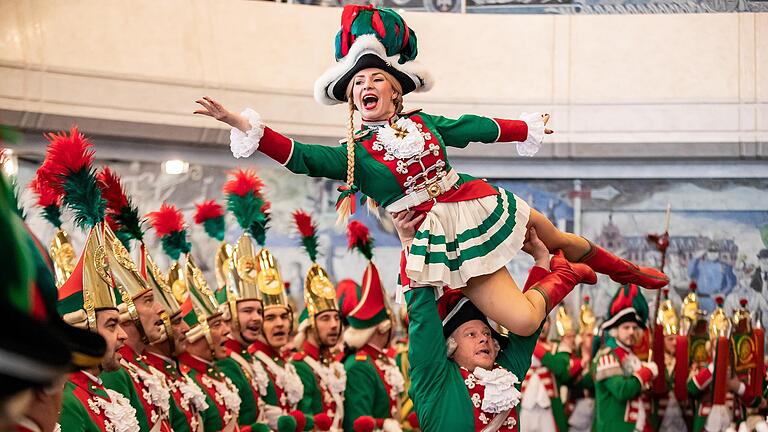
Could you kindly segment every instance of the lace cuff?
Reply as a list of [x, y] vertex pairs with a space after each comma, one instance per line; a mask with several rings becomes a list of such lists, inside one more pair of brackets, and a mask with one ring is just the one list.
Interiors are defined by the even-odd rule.
[[541, 113], [535, 112], [537, 113], [523, 113], [519, 119], [525, 122], [528, 126], [528, 135], [526, 140], [522, 142], [518, 142], [516, 146], [518, 154], [522, 156], [526, 156], [530, 157], [535, 155], [538, 151], [543, 140], [545, 127]]
[[264, 125], [259, 114], [250, 108], [247, 108], [240, 114], [248, 119], [251, 128], [245, 133], [236, 128], [232, 128], [230, 132], [230, 148], [232, 153], [235, 158], [243, 158], [248, 157], [254, 153], [259, 147], [259, 143], [264, 133]]

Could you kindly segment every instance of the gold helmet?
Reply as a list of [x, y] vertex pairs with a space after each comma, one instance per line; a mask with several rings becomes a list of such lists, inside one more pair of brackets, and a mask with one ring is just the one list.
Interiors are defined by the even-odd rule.
[[[261, 292], [258, 285], [258, 270], [256, 264], [257, 251], [255, 242], [249, 233], [244, 232], [238, 240], [228, 262], [229, 267], [227, 272], [226, 299], [229, 309], [233, 334], [238, 338], [242, 337], [237, 309], [237, 302], [244, 300], [256, 300], [261, 301]], [[222, 256], [221, 247], [217, 256], [217, 264]]]
[[662, 326], [663, 336], [678, 335], [679, 325], [677, 314], [671, 301], [668, 297], [669, 289], [663, 289], [664, 299], [659, 306], [657, 317], [657, 324]]
[[60, 288], [63, 284], [71, 275], [75, 268], [77, 260], [77, 255], [71, 243], [68, 233], [60, 228], [55, 233], [49, 248], [53, 263], [55, 272], [55, 279], [57, 288]]
[[186, 254], [185, 277], [189, 297], [191, 301], [192, 309], [184, 318], [191, 329], [187, 332], [187, 337], [190, 342], [194, 343], [202, 337], [205, 337], [208, 344], [215, 357], [215, 349], [209, 326], [209, 321], [217, 317], [222, 315], [219, 305], [204, 276], [199, 268], [195, 263], [190, 253]]
[[42, 217], [52, 225], [56, 230], [50, 245], [49, 250], [53, 263], [56, 287], [60, 288], [73, 272], [77, 264], [77, 255], [71, 243], [68, 233], [62, 229], [61, 212], [62, 198], [58, 192], [52, 186], [50, 181], [44, 178], [45, 174], [39, 171], [29, 184], [30, 189], [37, 195], [38, 199], [36, 204], [41, 210]]
[[323, 312], [332, 311], [339, 311], [338, 305], [336, 301], [336, 292], [335, 287], [326, 271], [318, 263], [313, 263], [308, 272], [305, 281], [304, 300], [310, 325], [314, 328], [316, 328], [315, 318]]
[[166, 340], [170, 343], [171, 352], [175, 352], [175, 342], [173, 332], [171, 325], [171, 320], [181, 312], [181, 307], [161, 271], [148, 252], [145, 244], [141, 242], [140, 247], [141, 261], [143, 264], [140, 270], [149, 287], [153, 290], [156, 301], [160, 303], [163, 307], [164, 311], [161, 316], [165, 330], [165, 338], [155, 342], [158, 343]]
[[696, 293], [697, 285], [695, 281], [692, 281], [689, 285], [689, 291], [683, 300], [681, 306], [679, 320], [679, 335], [689, 335], [700, 320], [704, 319], [703, 312], [700, 308], [698, 298]]
[[[273, 308], [279, 307], [287, 309], [292, 316], [293, 311], [285, 292], [285, 288], [276, 259], [264, 246], [270, 218], [269, 210], [270, 204], [262, 194], [263, 183], [253, 171], [240, 169], [229, 173], [229, 177], [223, 188], [227, 201], [227, 208], [232, 212], [241, 228], [248, 234], [247, 241], [248, 245], [240, 249], [245, 242], [238, 241], [236, 256], [229, 268], [235, 268], [239, 277], [247, 277], [250, 291], [255, 286], [259, 291], [253, 290], [253, 298], [261, 298], [264, 311]], [[261, 250], [256, 253], [251, 239], [261, 246]]]
[[228, 243], [222, 241], [217, 251], [215, 258], [215, 272], [217, 283], [217, 292], [226, 288], [231, 262], [235, 248]]
[[275, 307], [281, 307], [293, 312], [286, 293], [284, 283], [280, 273], [278, 264], [276, 259], [267, 248], [262, 248], [256, 256], [255, 261], [257, 272], [257, 285], [261, 294], [264, 310]]
[[311, 266], [306, 275], [304, 287], [304, 296], [305, 310], [301, 317], [306, 316], [311, 327], [316, 329], [316, 317], [323, 312], [332, 311], [339, 311], [336, 299], [336, 289], [327, 272], [317, 263], [318, 249], [317, 227], [309, 214], [302, 210], [296, 210], [292, 214], [295, 226], [301, 238], [302, 246], [312, 262]]
[[580, 308], [580, 312], [579, 319], [580, 323], [581, 333], [588, 334], [594, 334], [596, 326], [596, 318], [594, 313], [590, 305], [590, 297], [586, 294], [583, 299], [583, 302]]
[[59, 296], [58, 309], [64, 320], [71, 325], [97, 332], [96, 311], [102, 309], [117, 309], [112, 275], [103, 236], [104, 232], [104, 223], [99, 223], [91, 228], [86, 238], [84, 250], [75, 269], [59, 290]]
[[719, 337], [730, 337], [731, 325], [730, 320], [723, 309], [723, 297], [718, 295], [715, 299], [717, 306], [710, 316], [708, 330], [710, 339], [714, 341]]
[[132, 320], [138, 331], [144, 343], [148, 344], [156, 341], [150, 341], [141, 322], [134, 300], [151, 290], [139, 272], [128, 251], [109, 226], [105, 224], [104, 235], [107, 254], [117, 290], [120, 295], [118, 302], [118, 309], [123, 321]]
[[577, 329], [576, 329], [574, 321], [570, 315], [569, 315], [565, 306], [561, 304], [558, 308], [556, 315], [555, 323], [555, 327], [557, 335], [561, 338], [567, 335], [575, 335]]

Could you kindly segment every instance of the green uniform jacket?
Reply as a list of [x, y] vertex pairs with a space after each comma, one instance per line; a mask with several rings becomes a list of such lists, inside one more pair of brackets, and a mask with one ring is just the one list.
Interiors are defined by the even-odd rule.
[[286, 364], [284, 360], [270, 345], [258, 340], [248, 347], [248, 351], [255, 360], [260, 362], [267, 373], [269, 380], [267, 395], [262, 397], [262, 399], [266, 404], [281, 407], [286, 414], [292, 409], [287, 405], [287, 401], [283, 404], [280, 403], [280, 398], [284, 399], [282, 389], [278, 390], [275, 384], [273, 375], [270, 371], [268, 365], [261, 361], [256, 355], [256, 351], [261, 351], [273, 360], [277, 365], [282, 367]]
[[317, 383], [315, 376], [310, 366], [302, 360], [294, 358], [292, 361], [301, 380], [304, 386], [304, 395], [297, 408], [306, 414], [314, 415], [323, 412], [322, 395]]
[[[614, 340], [609, 340], [609, 345], [598, 352], [591, 366], [591, 372], [594, 379], [596, 404], [595, 425], [595, 432], [632, 432], [635, 428], [635, 421], [626, 421], [625, 416], [628, 403], [640, 396], [643, 390], [643, 384], [638, 377], [625, 372], [620, 359], [615, 350], [620, 349]], [[650, 415], [645, 422], [651, 422]]]
[[[238, 425], [251, 425], [257, 421], [258, 414], [259, 394], [259, 390], [252, 383], [251, 371], [245, 370], [241, 364], [232, 357], [230, 352], [230, 357], [216, 361], [219, 368], [232, 382], [237, 387], [241, 402], [238, 420]], [[252, 357], [245, 347], [238, 342], [231, 339], [227, 341], [227, 348], [233, 353], [242, 357], [246, 362], [250, 362]]]
[[172, 430], [175, 432], [190, 432], [192, 419], [193, 417], [197, 416], [196, 412], [193, 408], [186, 412], [180, 405], [181, 401], [181, 393], [179, 389], [174, 386], [175, 382], [180, 381], [184, 379], [174, 362], [165, 359], [149, 351], [146, 355], [146, 360], [149, 366], [159, 371], [165, 375], [167, 384], [172, 388], [169, 414]]
[[[189, 353], [185, 353], [179, 356], [180, 366], [181, 372], [189, 376], [201, 389], [205, 395], [208, 408], [202, 412], [203, 423], [205, 432], [221, 431], [228, 422], [224, 417], [233, 414], [232, 410], [228, 409], [223, 400], [217, 400], [212, 397], [210, 393], [215, 392], [215, 388], [207, 388], [202, 382], [206, 379], [221, 381], [227, 378], [218, 368], [215, 364], [207, 364], [193, 357]], [[236, 387], [231, 390], [236, 391]]]
[[[525, 141], [529, 132], [525, 122], [514, 120], [503, 120], [471, 115], [463, 115], [458, 119], [450, 119], [414, 110], [399, 116], [409, 118], [421, 126], [421, 132], [430, 134], [425, 148], [432, 144], [437, 146], [436, 153], [424, 157], [422, 162], [427, 166], [433, 166], [437, 160], [441, 160], [441, 168], [446, 172], [452, 169], [446, 157], [446, 146], [464, 148], [471, 142], [493, 143], [498, 142]], [[321, 145], [304, 144], [287, 138], [266, 127], [258, 150], [277, 161], [294, 173], [343, 181], [346, 177], [347, 169], [347, 143], [333, 147]], [[407, 177], [397, 172], [397, 160], [382, 160], [383, 151], [373, 149], [376, 136], [375, 129], [365, 127], [355, 135], [355, 185], [366, 195], [372, 198], [382, 206], [386, 206], [405, 195], [406, 188], [402, 185]], [[463, 174], [457, 185], [475, 178]], [[416, 169], [416, 163], [411, 168]]]
[[105, 387], [113, 390], [121, 394], [127, 398], [136, 411], [136, 415], [140, 428], [141, 432], [148, 432], [150, 429], [146, 412], [138, 394], [137, 393], [132, 380], [127, 371], [122, 366], [119, 370], [111, 372], [105, 372], [100, 375]]
[[315, 416], [321, 413], [328, 416], [331, 421], [335, 422], [337, 414], [342, 416], [338, 423], [341, 428], [343, 418], [343, 406], [336, 405], [343, 405], [343, 392], [334, 396], [333, 392], [335, 384], [324, 382], [322, 376], [317, 373], [309, 362], [313, 362], [323, 367], [330, 368], [331, 372], [335, 371], [339, 380], [345, 379], [344, 365], [338, 362], [326, 348], [322, 350], [309, 341], [304, 341], [301, 351], [293, 355], [292, 362], [304, 386], [304, 397], [297, 407], [308, 416]]
[[387, 362], [393, 362], [386, 354], [367, 344], [358, 351], [357, 355], [348, 357], [344, 364], [347, 376], [347, 384], [344, 396], [344, 430], [348, 432], [354, 431], [353, 424], [358, 417], [369, 416], [375, 419], [397, 419], [399, 406], [393, 409], [388, 391], [374, 364], [376, 360]]
[[[419, 422], [422, 431], [475, 431], [474, 408], [458, 365], [448, 358], [442, 326], [437, 308], [433, 289], [419, 288], [405, 293], [408, 304], [410, 350], [409, 354], [411, 385], [409, 394], [413, 401]], [[530, 366], [532, 353], [539, 335], [540, 329], [532, 335], [525, 338], [509, 333], [509, 346], [501, 352], [495, 361], [522, 380]]]
[[110, 423], [103, 410], [96, 414], [90, 407], [88, 401], [95, 401], [100, 398], [110, 400], [106, 390], [102, 385], [91, 379], [82, 371], [71, 374], [64, 388], [62, 403], [60, 414], [59, 423], [63, 432], [94, 432], [107, 431], [107, 424]]

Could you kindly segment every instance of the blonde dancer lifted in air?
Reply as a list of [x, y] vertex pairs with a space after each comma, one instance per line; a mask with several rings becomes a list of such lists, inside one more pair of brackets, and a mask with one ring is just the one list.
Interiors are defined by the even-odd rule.
[[[584, 238], [558, 230], [544, 215], [528, 206], [524, 200], [483, 180], [455, 172], [447, 157], [446, 147], [465, 147], [471, 142], [494, 143], [515, 143], [519, 154], [531, 156], [537, 151], [545, 134], [553, 133], [546, 126], [549, 114], [524, 114], [519, 121], [470, 115], [451, 119], [417, 110], [403, 111], [403, 96], [413, 91], [427, 91], [432, 85], [432, 78], [416, 60], [416, 35], [394, 10], [348, 4], [342, 13], [342, 27], [336, 38], [336, 63], [315, 82], [315, 99], [326, 105], [348, 103], [348, 137], [335, 147], [299, 143], [265, 126], [256, 112], [248, 108], [238, 115], [208, 96], [196, 101], [202, 106], [195, 113], [212, 117], [231, 126], [231, 148], [235, 157], [247, 157], [258, 150], [295, 173], [347, 182], [337, 205], [343, 219], [353, 212], [356, 192], [361, 192], [371, 201], [385, 207], [388, 213], [415, 212], [418, 231], [406, 254], [406, 272], [412, 287], [423, 286], [461, 289], [484, 314], [516, 334], [529, 336], [537, 329], [545, 316], [577, 284], [589, 276], [576, 271], [558, 272], [543, 279], [525, 294], [520, 291], [505, 266], [522, 247], [529, 228], [533, 228], [550, 251], [561, 250], [568, 261], [582, 263], [620, 283], [631, 283], [657, 290], [668, 283], [668, 278], [657, 270], [638, 266], [614, 255]], [[356, 110], [361, 114], [362, 126], [355, 132], [354, 117]]]

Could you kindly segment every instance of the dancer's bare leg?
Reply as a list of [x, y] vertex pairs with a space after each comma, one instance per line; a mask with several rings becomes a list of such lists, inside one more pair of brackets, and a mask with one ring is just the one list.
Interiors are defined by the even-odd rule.
[[537, 330], [547, 313], [547, 304], [540, 292], [532, 290], [523, 294], [514, 281], [506, 268], [502, 268], [491, 274], [474, 277], [469, 280], [467, 286], [461, 290], [486, 316], [502, 325], [511, 332], [523, 336], [529, 336]]
[[549, 251], [562, 250], [566, 258], [572, 262], [578, 262], [590, 249], [590, 245], [588, 241], [582, 237], [574, 234], [561, 231], [545, 216], [535, 209], [531, 208], [528, 224], [528, 228], [535, 228], [539, 238], [543, 241]]
[[[515, 334], [526, 336], [533, 334], [539, 327], [548, 312], [547, 308], [554, 305], [548, 305], [547, 301], [559, 302], [559, 299], [545, 299], [544, 294], [539, 290], [533, 289], [525, 293], [520, 290], [506, 268], [502, 268], [488, 275], [478, 276], [470, 279], [467, 286], [462, 289], [463, 293], [487, 316]], [[393, 222], [405, 249], [409, 247], [415, 233], [416, 228], [421, 222], [423, 216], [416, 216], [411, 212], [402, 212], [392, 216]], [[536, 229], [530, 229], [523, 249], [534, 257], [537, 266], [549, 268], [549, 254], [545, 245], [538, 237]], [[575, 285], [576, 281], [572, 279], [570, 284], [564, 280], [558, 280], [558, 286], [563, 287], [569, 285], [568, 292]], [[559, 289], [559, 294], [563, 294], [563, 289]]]
[[669, 278], [657, 269], [639, 266], [629, 261], [625, 260], [577, 235], [560, 231], [546, 217], [532, 208], [529, 217], [528, 227], [534, 227], [542, 240], [550, 251], [561, 250], [569, 261], [583, 263], [589, 266], [594, 270], [609, 276], [615, 281], [623, 284], [628, 283], [634, 283], [649, 289], [658, 289], [668, 284]]

